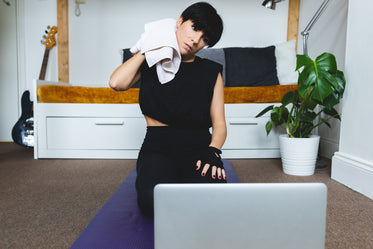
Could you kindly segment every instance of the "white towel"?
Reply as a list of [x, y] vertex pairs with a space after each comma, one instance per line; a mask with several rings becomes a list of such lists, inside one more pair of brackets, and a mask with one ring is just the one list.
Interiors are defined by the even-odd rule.
[[176, 37], [176, 20], [172, 19], [163, 19], [161, 20], [145, 24], [145, 32], [142, 34], [140, 39], [130, 50], [133, 54], [139, 51], [143, 54], [145, 53], [146, 60], [149, 67], [156, 65], [156, 69], [159, 81], [163, 84], [172, 80], [180, 67], [181, 57]]

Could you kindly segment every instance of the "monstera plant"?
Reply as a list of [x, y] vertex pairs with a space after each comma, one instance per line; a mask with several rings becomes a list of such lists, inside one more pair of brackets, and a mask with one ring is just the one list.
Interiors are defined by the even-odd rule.
[[334, 107], [340, 102], [344, 92], [346, 82], [343, 72], [338, 70], [336, 60], [334, 55], [329, 53], [323, 53], [313, 61], [308, 55], [297, 55], [296, 69], [299, 73], [298, 82], [298, 90], [286, 93], [282, 99], [281, 105], [277, 106], [273, 105], [269, 106], [256, 116], [259, 117], [270, 111], [270, 118], [265, 127], [268, 136], [273, 127], [285, 125], [287, 134], [279, 136], [281, 158], [284, 173], [294, 175], [312, 175], [315, 170], [315, 166], [317, 158], [320, 136], [312, 134], [313, 130], [322, 124], [330, 125], [329, 120], [335, 118], [340, 119], [340, 115]]
[[[297, 55], [296, 70], [300, 71], [298, 79], [298, 84], [299, 88], [295, 91], [291, 91], [284, 95], [280, 106], [271, 105], [266, 108], [255, 117], [259, 117], [271, 110], [270, 118], [265, 127], [267, 134], [269, 134], [274, 126], [278, 126], [286, 124], [286, 130], [289, 137], [296, 138], [305, 138], [309, 136], [314, 129], [324, 123], [330, 127], [329, 120], [333, 118], [340, 119], [340, 115], [334, 107], [339, 103], [343, 95], [346, 83], [344, 73], [338, 70], [336, 60], [334, 55], [330, 53], [323, 53], [313, 61], [308, 55]], [[316, 119], [324, 113], [327, 118]]]

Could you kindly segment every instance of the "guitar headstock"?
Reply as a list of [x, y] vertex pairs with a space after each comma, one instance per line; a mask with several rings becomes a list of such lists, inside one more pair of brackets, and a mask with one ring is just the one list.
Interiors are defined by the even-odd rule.
[[47, 48], [52, 48], [56, 43], [56, 38], [55, 36], [57, 32], [57, 27], [55, 26], [51, 26], [53, 27], [48, 26], [46, 31], [44, 31], [48, 34], [43, 36], [44, 40], [42, 40], [42, 42], [46, 47]]

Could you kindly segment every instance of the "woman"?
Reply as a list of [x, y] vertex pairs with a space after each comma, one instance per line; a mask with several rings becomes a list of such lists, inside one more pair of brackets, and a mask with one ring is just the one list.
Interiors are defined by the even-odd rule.
[[[207, 3], [200, 2], [192, 5], [183, 12], [176, 23], [176, 37], [182, 61], [178, 70], [173, 80], [165, 84], [160, 84], [155, 67], [149, 68], [146, 64], [144, 55], [139, 52], [116, 69], [111, 76], [109, 85], [114, 89], [120, 91], [130, 89], [141, 77], [141, 84], [139, 97], [140, 107], [145, 117], [147, 125], [147, 132], [137, 160], [137, 173], [136, 186], [139, 209], [147, 216], [153, 216], [153, 187], [159, 183], [226, 183], [226, 176], [220, 156], [222, 147], [226, 138], [226, 126], [224, 112], [224, 95], [221, 71], [221, 65], [206, 59], [202, 59], [195, 55], [199, 51], [206, 46], [211, 47], [217, 43], [221, 36], [223, 28], [222, 20], [213, 7]], [[208, 131], [212, 126], [212, 134]]]

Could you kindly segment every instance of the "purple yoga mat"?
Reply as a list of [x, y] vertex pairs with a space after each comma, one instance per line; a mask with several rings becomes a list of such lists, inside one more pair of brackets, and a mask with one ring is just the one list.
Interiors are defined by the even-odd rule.
[[[71, 249], [103, 249], [107, 248], [114, 249], [150, 249], [154, 248], [154, 226], [153, 219], [147, 218], [142, 215], [138, 209], [137, 204], [137, 199], [135, 187], [136, 171], [134, 170], [121, 185], [119, 188], [101, 209], [88, 225], [72, 246]], [[228, 160], [223, 160], [224, 166], [226, 171], [228, 183], [238, 183], [239, 180], [231, 165]]]

